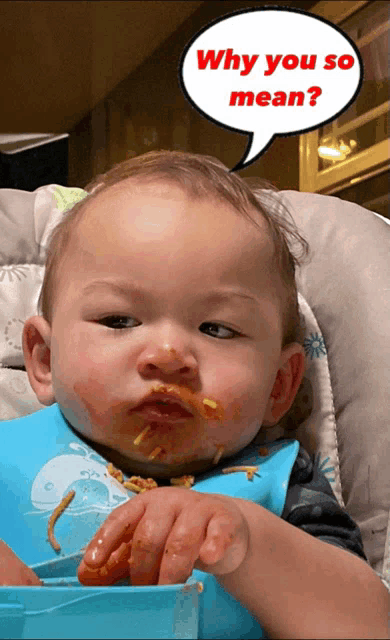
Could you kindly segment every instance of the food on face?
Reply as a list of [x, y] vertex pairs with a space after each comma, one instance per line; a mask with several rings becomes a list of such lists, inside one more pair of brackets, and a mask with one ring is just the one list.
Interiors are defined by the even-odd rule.
[[214, 400], [208, 398], [204, 398], [202, 403], [203, 407], [203, 412], [201, 412], [203, 416], [208, 419], [212, 419], [222, 421], [224, 413], [221, 405]]
[[230, 473], [239, 472], [246, 472], [248, 481], [249, 480], [253, 480], [254, 473], [255, 474], [258, 470], [258, 466], [235, 466], [231, 467], [225, 468], [221, 471], [226, 474]]
[[205, 419], [211, 419], [221, 421], [223, 420], [224, 412], [222, 406], [216, 401], [210, 398], [204, 398], [202, 402], [196, 397], [192, 391], [171, 385], [158, 384], [154, 386], [151, 391], [155, 393], [165, 393], [174, 397], [175, 397], [194, 408]]
[[151, 428], [151, 425], [147, 425], [139, 435], [134, 439], [133, 444], [136, 446], [138, 446], [141, 442], [145, 436]]
[[0, 586], [42, 586], [43, 584], [34, 571], [22, 562], [22, 561], [4, 541], [0, 540]]
[[[205, 420], [217, 420], [221, 422], [224, 416], [224, 412], [222, 406], [215, 400], [209, 397], [198, 398], [196, 394], [190, 390], [175, 385], [155, 384], [151, 389], [145, 400], [139, 406], [139, 408], [147, 405], [152, 402], [154, 397], [155, 402], [163, 405], [173, 401], [178, 400], [181, 404], [183, 409], [187, 409], [187, 416], [191, 417], [188, 407], [195, 408], [196, 412]], [[139, 446], [152, 428], [160, 433], [160, 441], [163, 436], [162, 446], [155, 446], [148, 456], [148, 460], [153, 460], [162, 454], [164, 455], [170, 448], [170, 434], [162, 428], [158, 428], [158, 418], [153, 422], [149, 416], [149, 422], [152, 421], [152, 424], [147, 424], [138, 435], [134, 438], [133, 442], [134, 446]], [[213, 463], [217, 465], [223, 454], [224, 446], [219, 446], [214, 458]], [[155, 394], [162, 394], [158, 398]], [[164, 402], [164, 396], [167, 396], [165, 403]], [[192, 417], [195, 417], [195, 412]]]
[[195, 477], [191, 475], [183, 475], [183, 476], [176, 478], [171, 478], [170, 483], [175, 486], [183, 486], [187, 488], [191, 488], [194, 484], [195, 480]]
[[158, 446], [150, 453], [150, 454], [148, 457], [149, 460], [153, 460], [154, 459], [163, 451], [162, 447]]
[[260, 447], [258, 450], [259, 455], [262, 456], [268, 456], [268, 448], [266, 447]]
[[54, 526], [56, 522], [61, 515], [69, 505], [72, 501], [75, 496], [75, 490], [71, 490], [61, 501], [60, 503], [54, 510], [48, 521], [48, 539], [51, 545], [56, 552], [60, 552], [61, 548], [60, 544], [57, 541], [54, 536]]
[[225, 447], [222, 445], [217, 448], [217, 451], [213, 459], [213, 463], [214, 465], [218, 464], [222, 456]]

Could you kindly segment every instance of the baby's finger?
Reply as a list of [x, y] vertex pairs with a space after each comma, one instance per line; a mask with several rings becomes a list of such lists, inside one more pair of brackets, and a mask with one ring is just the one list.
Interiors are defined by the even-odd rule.
[[155, 585], [158, 581], [160, 566], [165, 544], [177, 516], [177, 508], [173, 505], [167, 505], [163, 513], [160, 503], [150, 503], [147, 507], [144, 515], [135, 531], [133, 538], [131, 556], [129, 562], [131, 581], [132, 586], [151, 585]]
[[118, 548], [121, 543], [130, 541], [137, 526], [144, 514], [146, 507], [141, 494], [112, 511], [89, 544], [84, 555], [83, 562], [93, 569], [99, 569], [106, 563], [113, 551]]
[[244, 558], [248, 547], [248, 533], [247, 528], [241, 519], [237, 518], [234, 513], [223, 513], [221, 514], [216, 514], [209, 522], [205, 539], [199, 553], [199, 559], [196, 564], [196, 568], [207, 571], [215, 575], [233, 572], [240, 565]]
[[123, 542], [110, 556], [107, 562], [101, 567], [96, 569], [92, 568], [82, 561], [78, 569], [78, 577], [80, 582], [86, 586], [103, 585], [110, 585], [114, 584], [120, 580], [129, 577], [129, 567], [128, 562], [131, 552], [131, 542], [127, 543]]
[[214, 516], [209, 522], [204, 543], [201, 548], [199, 556], [201, 561], [207, 564], [214, 564], [222, 558], [231, 544], [234, 538], [235, 523], [232, 521], [231, 517], [227, 518], [225, 514]]
[[184, 583], [191, 574], [206, 536], [208, 524], [215, 511], [215, 504], [207, 503], [203, 504], [199, 502], [195, 511], [192, 505], [183, 510], [177, 519], [167, 540], [162, 559], [158, 585]]

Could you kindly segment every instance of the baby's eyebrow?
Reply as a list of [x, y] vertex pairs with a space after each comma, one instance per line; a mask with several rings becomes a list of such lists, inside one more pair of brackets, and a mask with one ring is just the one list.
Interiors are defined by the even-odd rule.
[[248, 293], [233, 290], [231, 291], [222, 292], [216, 291], [217, 292], [212, 292], [201, 298], [207, 303], [220, 303], [229, 302], [236, 298], [240, 299], [242, 301], [243, 299], [248, 300], [252, 302], [258, 302], [258, 298], [255, 296]]
[[116, 283], [103, 280], [102, 281], [98, 280], [87, 284], [81, 291], [82, 295], [86, 295], [100, 289], [109, 289], [115, 292], [128, 297], [131, 294], [137, 294], [141, 295], [145, 292], [141, 288], [135, 287], [129, 285]]
[[[243, 290], [239, 290], [233, 288], [222, 291], [216, 290], [202, 295], [199, 301], [210, 305], [216, 305], [225, 303], [238, 302], [242, 303], [244, 300], [255, 304], [260, 302], [257, 296]], [[142, 288], [133, 284], [117, 283], [104, 280], [99, 280], [88, 283], [81, 291], [81, 295], [87, 295], [101, 289], [108, 289], [123, 296], [141, 297], [144, 299], [148, 292]]]

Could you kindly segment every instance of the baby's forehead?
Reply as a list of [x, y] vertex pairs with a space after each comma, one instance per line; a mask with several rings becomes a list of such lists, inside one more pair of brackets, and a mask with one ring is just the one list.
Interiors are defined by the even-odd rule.
[[216, 197], [196, 197], [179, 186], [164, 183], [136, 184], [131, 181], [129, 185], [121, 184], [101, 193], [99, 197], [90, 202], [82, 232], [76, 246], [88, 272], [97, 265], [103, 269], [105, 264], [119, 269], [121, 263], [129, 265], [129, 269], [133, 271], [134, 255], [138, 260], [136, 271], [142, 273], [142, 265], [159, 264], [173, 264], [193, 277], [200, 269], [200, 261], [229, 281], [234, 281], [237, 285], [249, 282], [256, 288], [260, 282], [264, 286], [273, 286], [276, 274], [273, 268], [274, 245], [260, 211], [250, 212], [257, 224], [249, 220], [228, 202]]
[[[172, 209], [180, 213], [182, 203], [183, 217], [184, 221], [193, 222], [199, 220], [199, 224], [205, 225], [205, 216], [208, 226], [212, 227], [215, 218], [221, 218], [223, 225], [229, 224], [252, 232], [256, 230], [258, 238], [268, 239], [272, 243], [269, 227], [260, 207], [256, 209], [252, 206], [242, 207], [235, 206], [228, 197], [223, 197], [214, 184], [208, 189], [194, 182], [181, 183], [172, 179], [142, 179], [128, 178], [105, 189], [88, 202], [83, 217], [83, 225], [94, 225], [97, 218], [103, 219], [107, 226], [115, 226], [116, 222], [115, 209], [117, 205], [125, 206], [129, 224], [134, 224], [134, 215], [139, 219], [143, 214], [150, 215], [150, 208], [158, 209], [159, 199], [166, 209], [172, 201]], [[187, 207], [188, 203], [195, 206]], [[173, 217], [173, 223], [178, 221]]]
[[190, 256], [207, 251], [208, 256], [214, 255], [216, 259], [223, 258], [225, 263], [230, 257], [232, 264], [244, 269], [249, 268], [245, 261], [255, 262], [261, 268], [271, 265], [275, 253], [274, 244], [266, 222], [259, 211], [253, 210], [248, 212], [252, 219], [215, 193], [197, 195], [179, 185], [165, 182], [141, 183], [129, 179], [104, 191], [89, 203], [81, 228], [77, 248], [93, 256], [94, 252], [101, 254], [104, 249], [115, 253], [117, 244], [123, 254], [129, 251], [158, 250], [164, 256], [183, 247], [187, 247]]
[[[128, 185], [115, 185], [99, 194], [89, 202], [71, 245], [67, 258], [66, 280], [61, 283], [79, 289], [84, 282], [105, 277], [124, 279], [130, 277], [136, 282], [154, 285], [157, 265], [158, 287], [164, 288], [165, 284], [185, 278], [199, 288], [200, 276], [206, 289], [211, 280], [224, 286], [243, 287], [258, 294], [272, 291], [272, 297], [279, 298], [282, 291], [279, 270], [274, 268], [274, 245], [266, 222], [259, 211], [250, 212], [256, 222], [249, 220], [229, 203], [215, 197], [196, 197], [179, 186], [163, 184], [142, 185], [132, 183]], [[177, 204], [179, 208], [178, 221], [174, 214], [171, 223], [169, 213], [171, 205], [174, 211]], [[155, 218], [141, 202], [153, 202]], [[163, 220], [162, 226], [154, 225], [160, 214], [159, 204], [160, 200]], [[213, 227], [211, 216], [216, 216], [219, 222]], [[192, 224], [186, 225], [186, 216], [192, 217]], [[199, 215], [199, 225], [193, 225]], [[131, 208], [136, 200], [135, 211]], [[135, 225], [135, 216], [139, 218]]]
[[249, 262], [257, 265], [259, 269], [271, 270], [275, 249], [267, 223], [260, 210], [250, 209], [247, 216], [214, 191], [199, 194], [176, 183], [164, 180], [150, 181], [127, 179], [104, 190], [89, 201], [79, 227], [74, 249], [87, 256], [89, 264], [96, 254], [101, 258], [102, 252], [117, 253], [117, 245], [122, 254], [131, 251], [156, 250], [165, 256], [179, 247], [187, 246], [191, 257], [198, 251], [200, 256], [204, 251], [226, 262], [230, 256], [232, 268], [236, 265], [240, 270], [251, 269]]

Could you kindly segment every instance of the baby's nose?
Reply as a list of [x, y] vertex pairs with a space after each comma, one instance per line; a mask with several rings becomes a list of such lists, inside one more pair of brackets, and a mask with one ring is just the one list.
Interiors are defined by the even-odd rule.
[[170, 376], [174, 375], [178, 375], [187, 379], [192, 379], [198, 375], [198, 367], [197, 362], [193, 354], [189, 353], [184, 353], [167, 344], [162, 347], [157, 347], [145, 350], [138, 360], [138, 371], [141, 375], [148, 376], [155, 376], [157, 372]]

